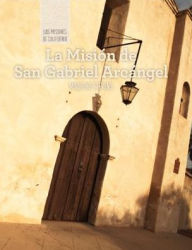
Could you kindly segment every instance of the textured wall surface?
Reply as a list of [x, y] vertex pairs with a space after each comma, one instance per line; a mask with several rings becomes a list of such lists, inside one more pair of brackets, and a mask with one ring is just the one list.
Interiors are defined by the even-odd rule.
[[[1, 148], [0, 153], [1, 162], [0, 193], [0, 221], [39, 223], [41, 220], [59, 147], [58, 143], [54, 141], [54, 134], [61, 135], [70, 118], [81, 110], [92, 110], [92, 98], [98, 90], [92, 88], [83, 90], [69, 89], [69, 85], [72, 81], [93, 84], [99, 82], [104, 62], [96, 63], [100, 72], [98, 79], [77, 79], [73, 80], [61, 79], [47, 79], [43, 77], [39, 79], [14, 79], [13, 70], [15, 65], [22, 65], [27, 68], [38, 68], [42, 70], [49, 63], [45, 61], [45, 49], [49, 48], [54, 52], [61, 51], [64, 56], [63, 62], [50, 63], [60, 68], [65, 64], [74, 68], [83, 65], [87, 67], [93, 67], [93, 62], [82, 63], [73, 61], [65, 62], [65, 53], [67, 48], [74, 50], [78, 48], [90, 51], [100, 51], [95, 47], [102, 17], [105, 1], [81, 0], [82, 1], [71, 0], [70, 21], [70, 44], [46, 44], [40, 43], [40, 17], [39, 1], [27, 0], [8, 1], [2, 0], [0, 4], [0, 17], [1, 23], [0, 38], [0, 74], [1, 78], [0, 99], [0, 126], [1, 130], [0, 139]], [[112, 161], [109, 160], [105, 177], [98, 211], [96, 224], [114, 224], [140, 226], [144, 225], [145, 210], [151, 182], [162, 115], [167, 79], [156, 79], [152, 82], [142, 79], [137, 79], [139, 93], [129, 107], [122, 104], [119, 87], [124, 83], [125, 79], [107, 79], [113, 87], [109, 90], [101, 90], [102, 105], [99, 113], [106, 123], [110, 134], [110, 154], [116, 158]], [[169, 65], [175, 25], [175, 17], [164, 1], [138, 0], [130, 3], [125, 34], [143, 40], [143, 45], [137, 67], [146, 69], [161, 68], [165, 65]], [[174, 142], [175, 138], [170, 140], [170, 157], [167, 161], [166, 169], [169, 173], [165, 179], [165, 183], [182, 183], [184, 179], [185, 163], [184, 159], [185, 153], [182, 149], [182, 145], [186, 148], [185, 141], [177, 147], [181, 155], [182, 161], [182, 168], [178, 176], [172, 174], [172, 163], [177, 155]], [[173, 126], [171, 138], [177, 133], [176, 141], [181, 138], [183, 129], [188, 130], [188, 124], [175, 114], [174, 119], [179, 120]], [[178, 81], [180, 83], [176, 100], [178, 111], [182, 82], [192, 80], [185, 69], [186, 62], [182, 61], [183, 70]], [[115, 68], [126, 68], [128, 63], [109, 63]], [[191, 32], [188, 28], [185, 34], [188, 40]], [[192, 55], [186, 59], [191, 61]]]
[[183, 229], [187, 230], [192, 228], [192, 178], [188, 176], [186, 176], [185, 179], [183, 192], [183, 196], [184, 198], [182, 204], [181, 202], [181, 207], [179, 223], [179, 229]]

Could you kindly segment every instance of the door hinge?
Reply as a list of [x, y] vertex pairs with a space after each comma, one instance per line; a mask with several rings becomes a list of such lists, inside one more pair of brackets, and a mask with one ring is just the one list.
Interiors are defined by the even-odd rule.
[[114, 160], [115, 158], [116, 157], [106, 154], [99, 154], [99, 157], [102, 159], [110, 160]]
[[56, 141], [61, 143], [65, 142], [66, 138], [65, 138], [61, 136], [56, 135], [54, 136], [55, 140]]

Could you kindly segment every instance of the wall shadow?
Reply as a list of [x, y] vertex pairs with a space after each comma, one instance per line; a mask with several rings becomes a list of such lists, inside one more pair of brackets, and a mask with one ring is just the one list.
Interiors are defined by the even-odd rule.
[[[146, 250], [155, 248], [162, 249], [169, 244], [170, 249], [179, 249], [185, 250], [189, 249], [189, 244], [188, 240], [181, 236], [174, 236], [174, 234], [166, 233], [167, 234], [161, 233], [155, 234], [147, 230], [143, 230], [146, 206], [148, 195], [141, 195], [136, 201], [138, 209], [134, 212], [126, 211], [120, 221], [118, 214], [110, 214], [106, 211], [99, 211], [100, 221], [103, 221], [103, 225], [93, 226], [88, 224], [64, 222], [43, 222], [44, 226], [44, 230], [50, 238], [55, 238], [57, 241], [57, 237], [69, 236], [73, 233], [74, 240], [85, 242], [89, 239], [97, 238], [99, 243], [97, 244], [102, 244], [102, 248], [111, 249], [110, 246], [116, 247], [119, 249], [142, 249]], [[185, 207], [185, 220], [190, 221], [189, 212], [189, 207], [188, 202], [180, 189], [175, 188], [173, 184], [167, 187], [162, 194], [161, 201], [165, 207], [166, 217], [163, 218], [162, 222], [166, 221], [168, 225], [171, 220], [174, 221], [175, 211], [180, 210], [180, 218], [177, 218], [179, 227], [179, 220], [184, 216], [182, 208]], [[110, 219], [113, 225], [104, 225], [106, 221], [109, 221]], [[187, 247], [182, 244], [187, 242]]]
[[[158, 219], [153, 223], [158, 223], [162, 225], [162, 231], [166, 232], [167, 231], [176, 231], [179, 229], [186, 229], [188, 224], [189, 226], [191, 222], [189, 200], [183, 195], [183, 191], [179, 189], [174, 187], [174, 184], [170, 184], [161, 194], [160, 203], [159, 203], [161, 207], [161, 211], [158, 215]], [[120, 215], [114, 212], [110, 214], [107, 208], [98, 211], [98, 221], [97, 225], [101, 225], [103, 226], [111, 224], [113, 226], [123, 226], [133, 228], [145, 228], [146, 218], [146, 211], [147, 205], [148, 195], [143, 195], [138, 198], [135, 203], [136, 208], [134, 212], [125, 211], [123, 216], [118, 216]], [[156, 230], [151, 230], [154, 231]]]
[[117, 45], [121, 45], [123, 41], [124, 35], [122, 36], [123, 35], [125, 31], [127, 20], [129, 9], [130, 1], [128, 0], [106, 0], [102, 19], [100, 28], [97, 42], [97, 46], [101, 49], [111, 46], [115, 47], [105, 49], [106, 54], [107, 53], [114, 53], [116, 61], [117, 62], [119, 62], [120, 56], [121, 46], [116, 46]]

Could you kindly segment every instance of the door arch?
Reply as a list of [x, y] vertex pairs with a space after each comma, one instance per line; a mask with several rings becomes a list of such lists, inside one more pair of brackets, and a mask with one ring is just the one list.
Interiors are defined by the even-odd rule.
[[49, 192], [47, 199], [43, 216], [43, 220], [71, 221], [88, 222], [94, 225], [104, 176], [108, 159], [109, 147], [109, 135], [107, 127], [104, 121], [97, 113], [90, 111], [83, 111], [76, 114], [68, 123], [63, 133], [63, 137], [67, 139], [60, 147], [55, 166]]

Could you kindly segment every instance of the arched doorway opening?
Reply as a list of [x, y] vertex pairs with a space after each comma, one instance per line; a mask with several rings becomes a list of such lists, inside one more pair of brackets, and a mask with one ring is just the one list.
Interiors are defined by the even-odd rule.
[[43, 218], [43, 220], [69, 221], [88, 222], [94, 225], [103, 181], [107, 164], [109, 151], [109, 135], [107, 127], [104, 121], [97, 113], [90, 111], [83, 111], [72, 117], [72, 118], [68, 123], [63, 133], [63, 137], [67, 140], [61, 144], [54, 170], [50, 188], [45, 207]]

